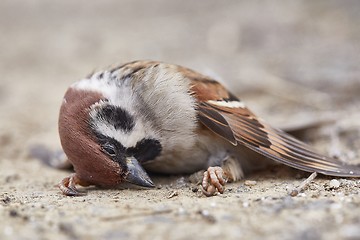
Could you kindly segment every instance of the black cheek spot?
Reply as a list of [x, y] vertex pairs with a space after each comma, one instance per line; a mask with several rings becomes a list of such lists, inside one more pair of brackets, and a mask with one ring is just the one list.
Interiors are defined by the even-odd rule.
[[135, 148], [128, 149], [128, 152], [134, 156], [139, 162], [144, 162], [149, 161], [154, 159], [161, 153], [162, 149], [161, 143], [157, 140], [153, 139], [143, 139], [142, 141], [138, 142]]
[[101, 118], [107, 121], [109, 124], [113, 125], [116, 130], [120, 129], [126, 132], [128, 132], [132, 130], [135, 124], [134, 121], [133, 117], [125, 110], [119, 107], [111, 105], [105, 105], [98, 113], [98, 118]]

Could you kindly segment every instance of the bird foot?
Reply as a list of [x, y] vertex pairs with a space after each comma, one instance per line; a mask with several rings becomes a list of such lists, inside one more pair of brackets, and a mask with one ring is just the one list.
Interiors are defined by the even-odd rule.
[[[63, 179], [58, 185], [59, 189], [61, 190], [64, 195], [69, 196], [83, 196], [87, 194], [83, 192], [81, 192], [76, 188], [76, 184], [80, 184], [80, 181], [76, 175], [77, 174], [71, 174], [71, 175]], [[81, 185], [83, 185], [82, 183]]]
[[224, 187], [228, 179], [226, 175], [221, 167], [216, 166], [214, 167], [210, 167], [205, 171], [203, 175], [202, 186], [202, 190], [203, 194], [209, 197], [215, 195], [217, 191], [222, 194], [223, 193], [225, 188]]

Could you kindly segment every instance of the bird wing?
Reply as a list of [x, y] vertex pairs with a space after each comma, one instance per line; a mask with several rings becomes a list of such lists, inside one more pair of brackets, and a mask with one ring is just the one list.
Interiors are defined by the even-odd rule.
[[317, 153], [308, 145], [300, 141], [279, 129], [272, 127], [254, 114], [236, 97], [228, 91], [219, 83], [205, 76], [196, 73], [188, 69], [185, 69], [185, 76], [191, 80], [191, 90], [193, 95], [198, 101], [197, 108], [199, 121], [210, 130], [234, 145], [241, 144], [271, 159], [292, 167], [309, 172], [317, 172], [326, 175], [349, 177], [360, 177], [360, 165], [353, 165], [347, 164], [337, 159], [331, 158]]

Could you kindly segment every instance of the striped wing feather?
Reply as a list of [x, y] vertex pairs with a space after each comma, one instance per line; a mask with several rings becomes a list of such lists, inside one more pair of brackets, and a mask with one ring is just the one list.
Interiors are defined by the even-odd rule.
[[[317, 172], [326, 175], [349, 177], [360, 177], [360, 165], [353, 165], [347, 164], [339, 160], [316, 153], [310, 146], [296, 139], [290, 135], [278, 129], [272, 127], [262, 120], [259, 119], [236, 98], [218, 83], [210, 79], [202, 79], [201, 81], [197, 80], [193, 80], [193, 85], [192, 89], [193, 93], [198, 100], [198, 111], [199, 121], [209, 129], [234, 145], [241, 144], [269, 158], [295, 168], [310, 172]], [[220, 95], [214, 93], [221, 93]]]

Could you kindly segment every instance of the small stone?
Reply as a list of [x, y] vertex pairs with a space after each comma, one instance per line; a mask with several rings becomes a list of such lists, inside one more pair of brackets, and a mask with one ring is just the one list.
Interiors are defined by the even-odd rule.
[[294, 197], [298, 195], [299, 193], [299, 191], [295, 189], [291, 190], [293, 191], [290, 191], [289, 195], [292, 197]]
[[340, 182], [338, 180], [334, 179], [332, 179], [329, 184], [330, 188], [336, 189], [340, 187]]
[[211, 215], [209, 211], [205, 210], [201, 210], [197, 212], [204, 218], [204, 219], [210, 223], [214, 223], [216, 222], [216, 218], [212, 215]]
[[198, 192], [199, 189], [197, 187], [193, 187], [191, 190], [193, 191], [191, 192], [195, 192], [193, 193]]
[[10, 210], [9, 214], [11, 217], [15, 217], [19, 216], [18, 212], [15, 210]]
[[2, 200], [2, 201], [4, 204], [8, 204], [12, 201], [11, 200], [8, 196], [5, 196]]
[[257, 183], [257, 181], [250, 180], [246, 180], [244, 183], [245, 186], [255, 186]]
[[308, 196], [304, 193], [299, 193], [298, 196], [301, 197], [305, 197]]
[[210, 215], [209, 211], [207, 210], [203, 210], [199, 211], [200, 214], [204, 216], [206, 216]]
[[186, 215], [187, 213], [187, 212], [184, 208], [180, 207], [178, 210], [177, 214], [180, 215]]

